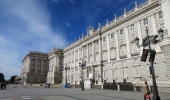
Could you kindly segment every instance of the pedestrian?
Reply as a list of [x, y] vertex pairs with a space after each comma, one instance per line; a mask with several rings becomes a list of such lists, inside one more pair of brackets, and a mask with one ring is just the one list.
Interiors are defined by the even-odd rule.
[[48, 85], [48, 88], [50, 88], [50, 82]]
[[46, 89], [48, 86], [47, 82], [45, 85]]
[[6, 88], [6, 82], [4, 82], [4, 91]]
[[1, 86], [1, 90], [3, 90], [3, 87], [4, 83], [2, 81]]
[[[149, 98], [147, 99], [151, 100], [150, 96], [150, 92], [149, 87], [147, 84], [147, 82], [145, 82], [144, 91], [144, 100], [146, 100], [146, 98]], [[146, 97], [147, 96], [149, 95], [149, 97]]]

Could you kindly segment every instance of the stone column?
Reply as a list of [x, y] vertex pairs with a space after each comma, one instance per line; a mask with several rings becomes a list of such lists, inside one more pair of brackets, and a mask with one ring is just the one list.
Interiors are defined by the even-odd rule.
[[35, 62], [35, 72], [37, 72], [37, 58], [34, 59], [36, 59]]
[[[158, 33], [157, 30], [156, 24], [155, 17], [153, 14], [151, 17], [152, 28], [153, 30], [153, 35], [156, 35]], [[158, 52], [162, 51], [161, 50], [159, 43], [156, 45], [154, 45], [155, 50]]]
[[74, 68], [75, 70], [76, 62], [76, 51], [74, 49]]
[[43, 73], [43, 60], [42, 58], [41, 67], [41, 73]]
[[165, 25], [165, 29], [169, 30], [168, 31], [168, 36], [170, 36], [170, 5], [169, 7], [170, 3], [170, 0], [161, 0], [161, 6], [163, 14], [164, 23]]
[[126, 47], [127, 51], [126, 49], [127, 53], [126, 51], [128, 59], [130, 57], [131, 57], [130, 49], [129, 38], [128, 25], [125, 29], [124, 27], [126, 38], [126, 45], [127, 43]]
[[[84, 61], [84, 46], [82, 46], [82, 61]], [[81, 63], [82, 63], [82, 62], [81, 61]]]
[[[142, 44], [142, 38], [141, 25], [141, 19], [138, 23], [137, 21], [137, 33], [138, 31], [137, 35], [139, 39], [139, 44]], [[140, 51], [140, 55], [142, 55], [143, 49], [143, 47], [138, 48], [140, 49], [139, 53]]]
[[110, 62], [110, 34], [106, 37], [107, 43], [107, 50], [108, 52], [107, 51], [108, 55], [108, 62]]
[[89, 45], [87, 43], [87, 56], [86, 54], [87, 58], [87, 63], [89, 63]]
[[120, 56], [119, 49], [119, 45], [118, 36], [118, 32], [116, 32], [115, 35], [116, 47], [117, 60], [121, 59], [118, 57]]
[[99, 44], [99, 57], [101, 62], [102, 58], [102, 54], [101, 56], [102, 51], [101, 42], [102, 44], [102, 39], [100, 40], [101, 39], [98, 40]]
[[95, 44], [93, 40], [92, 44], [92, 48], [93, 58], [93, 62], [95, 62]]
[[31, 66], [31, 61], [32, 60], [28, 59], [28, 72], [31, 72], [31, 67], [30, 64]]

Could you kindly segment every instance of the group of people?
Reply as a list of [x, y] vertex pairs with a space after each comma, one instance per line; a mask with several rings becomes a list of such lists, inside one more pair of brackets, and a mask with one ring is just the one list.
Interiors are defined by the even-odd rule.
[[4, 89], [5, 91], [6, 87], [6, 82], [2, 82], [1, 84], [0, 82], [1, 88], [2, 91]]

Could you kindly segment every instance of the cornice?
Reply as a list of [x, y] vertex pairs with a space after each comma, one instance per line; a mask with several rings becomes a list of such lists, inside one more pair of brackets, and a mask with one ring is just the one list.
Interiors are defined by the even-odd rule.
[[[113, 29], [113, 28], [118, 26], [121, 25], [121, 24], [126, 22], [130, 20], [129, 19], [131, 20], [133, 17], [138, 16], [143, 12], [144, 12], [153, 7], [158, 7], [160, 5], [158, 1], [154, 2], [151, 4], [147, 4], [149, 5], [144, 8], [140, 10], [138, 10], [124, 18], [120, 19], [122, 20], [116, 21], [116, 23], [112, 23], [107, 27], [103, 27], [105, 28], [101, 29], [101, 32], [102, 34], [107, 31]], [[120, 17], [123, 16], [122, 14]], [[138, 20], [139, 21], [142, 19]], [[112, 20], [111, 22], [113, 22]]]
[[[127, 26], [130, 24], [125, 22], [127, 22], [131, 20], [135, 17], [143, 14], [143, 13], [148, 11], [148, 9], [152, 9], [156, 7], [160, 6], [159, 0], [155, 0], [157, 1], [152, 1], [151, 4], [149, 2], [148, 5], [142, 8], [138, 8], [138, 10], [135, 10], [135, 8], [130, 11], [125, 13], [127, 14], [127, 16], [123, 16], [125, 15], [123, 14], [115, 20], [115, 19], [110, 22], [105, 24], [105, 25], [100, 28], [102, 29], [96, 29], [93, 33], [92, 35], [86, 35], [85, 37], [78, 41], [72, 44], [68, 47], [65, 50], [64, 48], [64, 53], [70, 50], [71, 50], [76, 47], [82, 45], [82, 43], [89, 42], [89, 40], [97, 36], [99, 36], [98, 38], [100, 38], [100, 34], [101, 35], [106, 33], [104, 32], [108, 32], [108, 31], [113, 29], [116, 30], [121, 27], [117, 27], [121, 25]], [[135, 22], [140, 22], [142, 19], [142, 18], [138, 20]], [[95, 40], [90, 40], [93, 41]], [[133, 10], [133, 12], [131, 11]], [[126, 26], [125, 28], [127, 28]], [[114, 29], [115, 27], [116, 29]]]

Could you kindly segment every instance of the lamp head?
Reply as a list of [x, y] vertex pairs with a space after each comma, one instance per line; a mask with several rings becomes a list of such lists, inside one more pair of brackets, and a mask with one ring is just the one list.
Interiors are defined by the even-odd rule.
[[137, 37], [136, 36], [135, 41], [136, 45], [139, 46], [139, 38]]
[[158, 31], [158, 33], [162, 40], [163, 40], [164, 34], [163, 35], [164, 29], [163, 31], [161, 27]]

